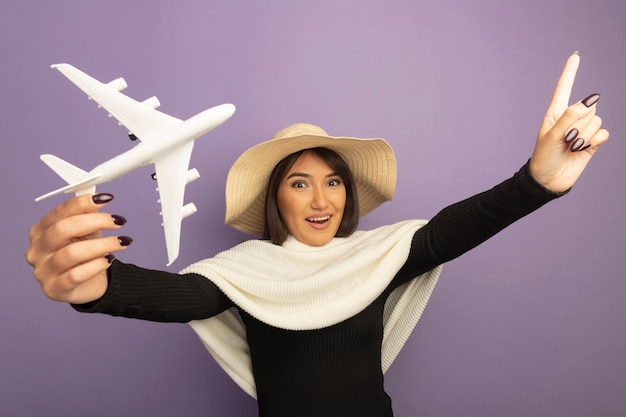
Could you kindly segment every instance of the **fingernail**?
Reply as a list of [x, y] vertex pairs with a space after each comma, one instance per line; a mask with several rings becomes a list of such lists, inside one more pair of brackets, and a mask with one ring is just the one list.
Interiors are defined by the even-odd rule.
[[582, 147], [584, 144], [585, 140], [583, 138], [579, 138], [575, 140], [570, 147], [570, 150], [573, 152], [579, 151]]
[[575, 139], [578, 135], [579, 132], [578, 131], [576, 128], [572, 128], [567, 134], [565, 138], [565, 142], [568, 143], [569, 143]]
[[126, 246], [130, 245], [133, 241], [134, 240], [130, 237], [126, 236], [119, 236], [118, 239], [118, 241], [121, 246]]
[[107, 193], [99, 193], [92, 196], [92, 199], [95, 204], [104, 204], [109, 202], [115, 197], [111, 194]]
[[108, 262], [110, 264], [112, 263], [115, 258], [116, 257], [112, 254], [107, 254], [105, 257], [105, 258]]
[[117, 215], [113, 214], [115, 215], [111, 215], [115, 224], [119, 226], [121, 226], [127, 223], [127, 221], [123, 216]]
[[590, 107], [598, 101], [600, 97], [600, 95], [596, 93], [595, 93], [591, 95], [582, 100], [582, 105], [583, 103], [586, 107]]
[[578, 150], [580, 151], [579, 152], [583, 151], [589, 148], [590, 146], [591, 148], [591, 143], [589, 142]]

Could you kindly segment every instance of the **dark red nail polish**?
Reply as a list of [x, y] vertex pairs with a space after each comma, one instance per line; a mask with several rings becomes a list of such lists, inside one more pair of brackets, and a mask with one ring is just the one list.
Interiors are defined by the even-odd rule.
[[572, 152], [576, 152], [580, 150], [583, 146], [585, 141], [583, 138], [578, 138], [571, 144], [570, 149]]
[[589, 142], [578, 150], [580, 151], [579, 152], [583, 151], [589, 148], [590, 146], [591, 148], [591, 143]]
[[600, 95], [596, 93], [595, 93], [591, 95], [582, 100], [582, 102], [586, 107], [590, 107], [598, 101], [600, 97]]
[[127, 223], [127, 221], [123, 216], [117, 215], [113, 214], [115, 215], [111, 215], [115, 224], [119, 226], [121, 226]]
[[130, 245], [133, 241], [134, 240], [130, 237], [126, 236], [119, 236], [118, 239], [118, 241], [121, 246], [126, 246]]
[[107, 193], [99, 193], [92, 196], [92, 201], [96, 204], [104, 204], [109, 202], [115, 197], [111, 194]]
[[114, 255], [112, 254], [107, 254], [105, 257], [105, 258], [110, 265], [112, 263], [114, 259], [116, 259]]
[[573, 128], [566, 134], [565, 139], [565, 143], [569, 143], [573, 141], [578, 135], [579, 133], [577, 129], [575, 128]]

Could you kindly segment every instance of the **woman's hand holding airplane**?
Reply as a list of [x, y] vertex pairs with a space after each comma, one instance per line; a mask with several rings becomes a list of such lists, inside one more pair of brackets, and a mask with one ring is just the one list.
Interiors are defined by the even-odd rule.
[[114, 198], [111, 194], [101, 193], [74, 197], [57, 206], [30, 228], [29, 235], [30, 244], [25, 253], [27, 262], [33, 267], [33, 275], [40, 284], [45, 295], [52, 300], [81, 304], [97, 300], [104, 295], [108, 287], [107, 270], [114, 257], [111, 253], [124, 250], [133, 240], [126, 236], [103, 237], [101, 230], [117, 230], [127, 222], [122, 216], [103, 213], [98, 211]]

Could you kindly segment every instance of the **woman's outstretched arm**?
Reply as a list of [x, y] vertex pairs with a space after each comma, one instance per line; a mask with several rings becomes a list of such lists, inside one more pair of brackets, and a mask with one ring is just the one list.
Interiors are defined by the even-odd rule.
[[99, 312], [112, 315], [164, 322], [184, 322], [213, 316], [232, 306], [232, 302], [213, 284], [203, 277], [192, 275], [181, 275], [162, 271], [150, 270], [115, 261], [112, 253], [123, 250], [133, 241], [127, 236], [102, 237], [102, 230], [119, 230], [127, 221], [121, 216], [100, 212], [113, 197], [109, 194], [94, 194], [71, 198], [54, 208], [30, 229], [29, 235], [30, 243], [25, 255], [28, 263], [33, 266], [33, 275], [40, 284], [45, 295], [53, 300], [71, 303], [75, 309], [85, 312]]
[[488, 239], [515, 221], [537, 209], [549, 201], [567, 192], [581, 175], [593, 155], [609, 136], [608, 131], [601, 128], [601, 120], [596, 113], [596, 105], [600, 94], [592, 94], [570, 106], [568, 104], [580, 58], [576, 52], [567, 61], [559, 79], [550, 104], [540, 128], [533, 154], [529, 162], [510, 179], [487, 191], [445, 208], [415, 234], [409, 258], [395, 280], [399, 283], [461, 255]]

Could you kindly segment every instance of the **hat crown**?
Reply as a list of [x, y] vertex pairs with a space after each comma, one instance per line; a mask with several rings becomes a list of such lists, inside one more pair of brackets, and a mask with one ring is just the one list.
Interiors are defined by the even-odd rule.
[[315, 125], [310, 124], [306, 123], [296, 123], [284, 128], [275, 134], [270, 140], [278, 140], [282, 139], [303, 136], [328, 136], [328, 134], [321, 128]]

